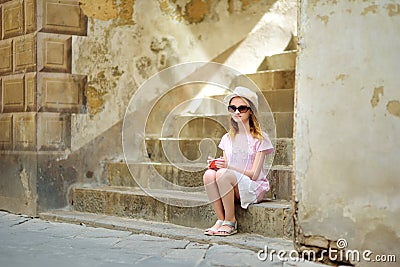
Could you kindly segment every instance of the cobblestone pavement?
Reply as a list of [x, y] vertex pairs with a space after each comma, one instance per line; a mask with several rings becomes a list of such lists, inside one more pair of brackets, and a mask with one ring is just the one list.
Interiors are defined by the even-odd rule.
[[207, 244], [202, 244], [185, 240], [178, 240], [131, 233], [131, 232], [89, 227], [84, 225], [50, 222], [35, 218], [12, 214], [0, 211], [0, 266], [4, 267], [25, 266], [54, 266], [58, 267], [69, 266], [77, 267], [82, 266], [170, 266], [278, 266], [286, 267], [291, 266], [325, 266], [319, 264], [307, 262], [295, 263], [268, 259], [264, 261], [259, 260], [256, 252], [227, 245]]

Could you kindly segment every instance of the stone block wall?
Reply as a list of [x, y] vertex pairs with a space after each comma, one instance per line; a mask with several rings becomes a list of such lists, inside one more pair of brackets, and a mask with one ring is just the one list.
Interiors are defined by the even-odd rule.
[[[36, 153], [47, 153], [58, 151], [58, 156], [69, 149], [71, 145], [71, 113], [86, 113], [85, 87], [86, 76], [72, 74], [72, 35], [86, 35], [87, 29], [87, 18], [81, 11], [78, 0], [0, 0], [0, 161], [11, 154], [17, 159], [28, 151]], [[0, 177], [0, 198], [8, 197], [17, 201], [20, 197], [16, 188], [21, 187], [20, 179], [10, 179], [10, 177]], [[18, 166], [10, 166], [2, 165], [3, 168], [17, 168], [16, 172], [10, 171], [19, 177], [21, 173], [25, 168], [26, 163], [22, 160]], [[32, 169], [28, 178], [30, 187], [35, 187], [36, 171]], [[29, 203], [31, 209], [25, 213], [35, 213], [34, 209], [35, 203]], [[2, 203], [0, 208], [7, 209], [8, 204]], [[7, 188], [14, 188], [10, 192]], [[11, 205], [15, 208], [19, 205]]]

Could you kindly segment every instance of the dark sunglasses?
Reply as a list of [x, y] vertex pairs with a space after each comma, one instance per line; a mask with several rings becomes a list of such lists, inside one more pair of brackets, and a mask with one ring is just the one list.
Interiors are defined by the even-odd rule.
[[238, 107], [237, 107], [234, 105], [229, 105], [228, 107], [228, 111], [232, 113], [236, 112], [237, 109], [240, 113], [246, 113], [250, 108], [250, 107], [242, 105]]

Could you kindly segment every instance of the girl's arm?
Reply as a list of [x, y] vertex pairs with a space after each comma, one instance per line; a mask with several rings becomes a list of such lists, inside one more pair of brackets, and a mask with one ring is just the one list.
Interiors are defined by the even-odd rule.
[[252, 167], [251, 170], [247, 171], [244, 172], [244, 174], [248, 176], [253, 180], [257, 180], [261, 171], [267, 153], [265, 152], [267, 151], [261, 151], [256, 153], [255, 159]]
[[244, 171], [239, 169], [234, 166], [230, 165], [228, 167], [225, 152], [223, 152], [223, 155], [224, 161], [222, 166], [218, 166], [221, 168], [225, 168], [234, 170], [244, 174], [249, 177], [253, 180], [257, 179], [263, 166], [264, 160], [267, 153], [267, 151], [260, 151], [262, 152], [257, 152], [255, 158], [252, 168], [249, 170]]

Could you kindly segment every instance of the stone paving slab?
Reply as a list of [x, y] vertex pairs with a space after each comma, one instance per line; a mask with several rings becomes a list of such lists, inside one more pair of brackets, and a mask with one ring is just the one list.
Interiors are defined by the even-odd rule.
[[294, 248], [291, 240], [276, 238], [269, 238], [259, 235], [244, 233], [239, 233], [228, 238], [213, 236], [206, 236], [201, 229], [187, 227], [166, 223], [150, 221], [96, 214], [81, 212], [59, 210], [40, 214], [40, 218], [45, 220], [67, 222], [69, 223], [82, 224], [89, 226], [127, 231], [138, 234], [146, 234], [174, 239], [187, 239], [194, 242], [224, 244], [257, 251], [267, 246], [276, 250], [283, 250], [288, 251]]
[[[183, 236], [187, 233], [179, 226], [181, 234], [180, 239], [140, 234], [128, 231], [135, 228], [137, 233], [140, 227], [134, 226], [129, 227], [128, 222], [134, 224], [133, 220], [125, 220], [124, 225], [115, 220], [101, 216], [97, 217], [89, 214], [87, 218], [99, 220], [104, 226], [107, 221], [109, 226], [115, 229], [95, 228], [89, 226], [89, 219], [83, 222], [84, 214], [74, 217], [69, 213], [69, 220], [74, 222], [74, 224], [50, 221], [18, 215], [8, 214], [0, 212], [0, 266], [27, 267], [51, 266], [66, 267], [97, 266], [101, 267], [138, 266], [169, 266], [173, 267], [188, 266], [240, 266], [321, 267], [326, 265], [304, 262], [283, 262], [275, 258], [262, 261], [257, 257], [257, 252], [230, 244], [218, 244], [212, 240], [205, 242], [198, 242], [191, 240], [190, 236]], [[53, 219], [68, 221], [67, 213], [59, 211], [57, 216], [53, 215]], [[175, 227], [165, 225], [161, 228], [167, 233]], [[251, 238], [247, 239], [239, 234], [235, 238], [242, 241], [246, 240], [251, 243]], [[125, 227], [125, 231], [116, 230], [119, 226]], [[156, 232], [157, 225], [152, 225], [153, 231]], [[47, 213], [44, 217], [51, 218], [51, 213]], [[281, 247], [287, 246], [286, 242], [282, 242]], [[192, 234], [202, 235], [197, 232]]]

